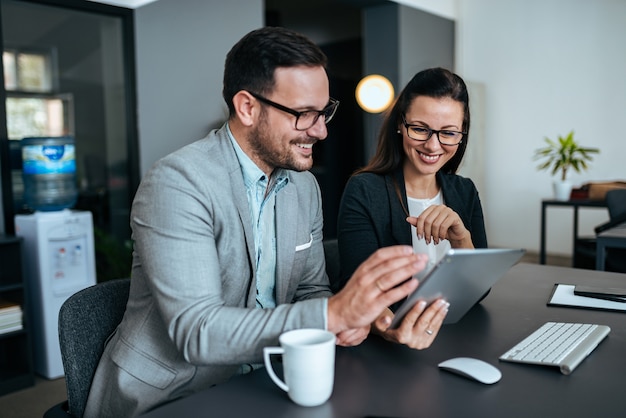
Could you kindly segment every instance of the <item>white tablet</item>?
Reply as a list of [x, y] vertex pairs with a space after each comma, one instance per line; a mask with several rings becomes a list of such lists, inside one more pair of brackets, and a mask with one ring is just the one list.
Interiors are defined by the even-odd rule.
[[423, 300], [430, 303], [439, 298], [443, 298], [450, 303], [449, 311], [445, 319], [444, 324], [456, 323], [470, 310], [511, 267], [517, 263], [525, 253], [525, 249], [451, 249], [446, 254], [420, 282], [418, 287], [405, 301], [396, 312], [390, 328], [397, 328], [406, 314], [418, 301]]

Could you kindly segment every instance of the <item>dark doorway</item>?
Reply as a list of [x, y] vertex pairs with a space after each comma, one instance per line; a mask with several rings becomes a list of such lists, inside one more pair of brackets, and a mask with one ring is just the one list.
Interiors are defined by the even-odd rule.
[[363, 112], [356, 102], [355, 89], [362, 76], [361, 7], [381, 0], [343, 0], [306, 3], [278, 0], [266, 0], [266, 25], [287, 27], [305, 34], [318, 44], [328, 57], [328, 72], [330, 83], [330, 95], [341, 102], [335, 118], [328, 124], [328, 137], [314, 147], [314, 165], [311, 171], [316, 177], [321, 188], [324, 216], [324, 238], [335, 238], [337, 233], [337, 217], [342, 193], [349, 176], [364, 163]]

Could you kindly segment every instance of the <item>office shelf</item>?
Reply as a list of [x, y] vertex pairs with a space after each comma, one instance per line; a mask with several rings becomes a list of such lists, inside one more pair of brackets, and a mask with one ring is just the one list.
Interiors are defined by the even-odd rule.
[[34, 377], [32, 351], [29, 329], [28, 312], [28, 298], [26, 290], [27, 283], [24, 279], [22, 257], [22, 240], [18, 237], [0, 235], [0, 300], [13, 302], [22, 308], [22, 329], [0, 333], [0, 396], [14, 391], [34, 385]]

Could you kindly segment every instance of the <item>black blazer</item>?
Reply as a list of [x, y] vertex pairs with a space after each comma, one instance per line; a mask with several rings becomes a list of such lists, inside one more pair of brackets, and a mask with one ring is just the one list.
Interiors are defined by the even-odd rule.
[[[341, 289], [359, 265], [379, 248], [399, 244], [412, 245], [410, 224], [406, 222], [406, 214], [399, 199], [393, 179], [397, 181], [404, 207], [408, 207], [402, 170], [399, 169], [392, 173], [385, 175], [362, 173], [350, 178], [343, 193], [338, 216], [338, 236], [341, 270], [339, 279], [330, 284], [335, 292]], [[488, 248], [482, 208], [476, 187], [470, 179], [454, 174], [442, 174], [440, 171], [437, 175], [437, 181], [441, 188], [445, 204], [457, 213], [471, 234], [473, 244], [477, 248]]]

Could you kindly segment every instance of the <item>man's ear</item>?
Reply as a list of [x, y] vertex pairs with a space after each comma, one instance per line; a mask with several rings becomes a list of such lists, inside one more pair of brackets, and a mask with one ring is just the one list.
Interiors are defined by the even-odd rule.
[[258, 119], [260, 111], [260, 104], [251, 94], [244, 90], [241, 90], [234, 95], [233, 102], [235, 112], [241, 124], [247, 127], [252, 126]]

